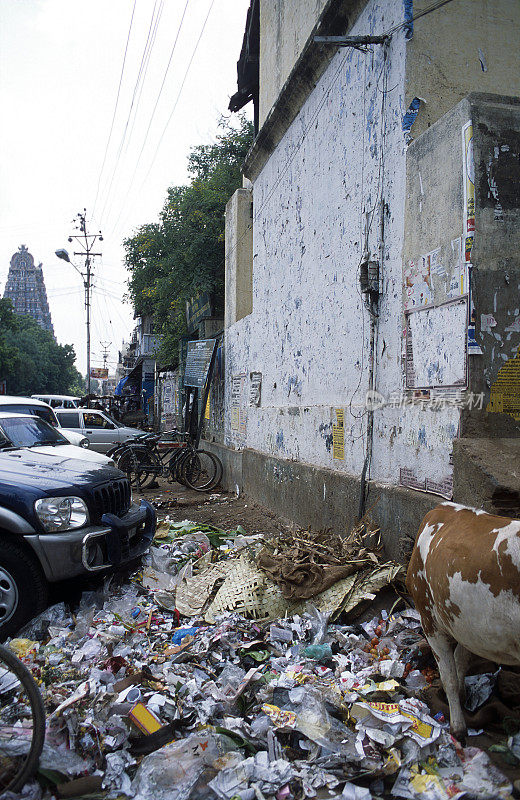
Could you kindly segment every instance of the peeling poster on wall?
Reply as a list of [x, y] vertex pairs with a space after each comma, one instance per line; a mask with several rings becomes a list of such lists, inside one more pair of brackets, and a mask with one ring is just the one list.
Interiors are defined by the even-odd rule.
[[515, 356], [511, 358], [499, 369], [497, 377], [491, 387], [490, 400], [487, 406], [486, 411], [494, 413], [504, 413], [508, 414], [518, 421], [520, 421], [520, 346]]
[[333, 411], [333, 459], [344, 460], [345, 456], [344, 449], [344, 408], [335, 408]]
[[465, 387], [467, 383], [466, 339], [467, 333], [467, 299], [463, 298], [440, 306], [414, 310], [406, 314], [406, 388], [411, 389], [425, 389], [455, 387]]
[[465, 261], [471, 261], [471, 251], [473, 243], [473, 237], [475, 230], [475, 198], [473, 144], [473, 132], [471, 120], [462, 127], [463, 163], [464, 214], [465, 257]]
[[262, 373], [254, 371], [250, 373], [249, 402], [249, 407], [260, 407], [261, 403], [261, 395]]
[[246, 373], [240, 373], [232, 376], [231, 399], [231, 429], [238, 434], [237, 438], [245, 441], [247, 421], [247, 409], [245, 399]]

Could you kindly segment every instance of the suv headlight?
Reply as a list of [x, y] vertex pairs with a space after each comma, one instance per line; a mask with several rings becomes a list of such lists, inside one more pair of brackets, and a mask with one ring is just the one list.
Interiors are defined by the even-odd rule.
[[84, 448], [89, 448], [90, 446], [90, 441], [85, 436], [80, 442], [80, 446]]
[[46, 532], [65, 531], [80, 528], [89, 522], [89, 516], [87, 506], [81, 498], [77, 497], [50, 497], [40, 499], [35, 502], [35, 511]]

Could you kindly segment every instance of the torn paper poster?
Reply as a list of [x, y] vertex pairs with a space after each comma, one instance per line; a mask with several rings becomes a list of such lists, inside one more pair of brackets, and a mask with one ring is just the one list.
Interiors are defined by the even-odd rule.
[[491, 333], [491, 328], [496, 327], [497, 323], [495, 319], [492, 314], [481, 314], [481, 328], [482, 332]]
[[419, 110], [421, 101], [419, 97], [414, 97], [402, 119], [402, 129], [407, 139], [409, 138], [411, 129], [416, 118]]

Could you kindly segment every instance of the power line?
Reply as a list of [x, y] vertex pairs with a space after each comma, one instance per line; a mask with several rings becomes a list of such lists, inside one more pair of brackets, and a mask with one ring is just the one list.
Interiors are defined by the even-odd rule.
[[102, 163], [99, 175], [96, 194], [94, 202], [92, 215], [94, 216], [99, 193], [102, 174], [105, 166], [108, 150], [112, 135], [116, 116], [125, 67], [128, 48], [133, 22], [136, 5], [137, 0], [134, 0], [132, 12], [127, 36], [123, 59], [116, 99], [112, 120]]
[[146, 61], [156, 15], [157, 3], [158, 0], [155, 0], [150, 21], [146, 42], [143, 51], [136, 81], [134, 87], [132, 98], [126, 121], [117, 154], [116, 161], [103, 207], [100, 217], [102, 220], [108, 202], [114, 181], [115, 175], [119, 164], [129, 125], [132, 112]]
[[[148, 125], [138, 157], [135, 164], [129, 187], [124, 197], [128, 197], [132, 189], [139, 164], [145, 147], [147, 142], [150, 130], [166, 80], [172, 61], [173, 57], [182, 27], [189, 1], [190, 0], [186, 0], [184, 8], [173, 44], [166, 69], [165, 69], [162, 81]], [[119, 216], [116, 224], [119, 220]]]
[[164, 0], [162, 0], [156, 17], [145, 64], [141, 81], [135, 110], [130, 130], [125, 147], [125, 155], [128, 150], [129, 144], [131, 140], [136, 120], [148, 69], [150, 63], [152, 50], [154, 46], [160, 19], [161, 18], [164, 6]]
[[440, 0], [440, 2], [437, 2], [426, 8], [414, 15], [410, 18], [388, 30], [384, 35], [386, 36], [390, 36], [394, 33], [420, 18], [425, 16], [431, 13], [453, 1], [454, 0]]
[[[211, 0], [210, 5], [199, 35], [189, 61], [176, 98], [172, 110], [164, 127], [155, 150], [150, 166], [142, 183], [139, 192], [141, 191], [148, 178], [153, 167], [159, 150], [165, 135], [177, 106], [185, 84], [192, 63], [196, 53], [207, 23], [209, 17], [214, 4], [215, 0]], [[112, 231], [113, 236], [119, 222], [122, 212], [124, 206], [122, 206], [118, 217]]]

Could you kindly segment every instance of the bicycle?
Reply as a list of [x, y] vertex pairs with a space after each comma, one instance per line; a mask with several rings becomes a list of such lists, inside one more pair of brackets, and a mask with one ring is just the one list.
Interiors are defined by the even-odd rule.
[[5, 646], [0, 645], [0, 795], [7, 791], [14, 792], [20, 790], [36, 771], [43, 747], [45, 735], [45, 711], [41, 695], [37, 685], [27, 667]]
[[[144, 434], [114, 448], [106, 454], [115, 460], [117, 466], [127, 474], [132, 485], [141, 489], [152, 484], [159, 475], [167, 475], [170, 482], [179, 482], [196, 491], [209, 491], [217, 486], [221, 479], [223, 471], [222, 463], [216, 455], [200, 448], [195, 448], [188, 434], [183, 434], [176, 429], [159, 435], [155, 434]], [[159, 448], [159, 443], [168, 444], [169, 448], [163, 453]]]

